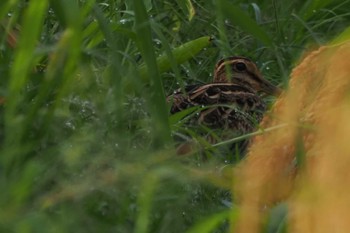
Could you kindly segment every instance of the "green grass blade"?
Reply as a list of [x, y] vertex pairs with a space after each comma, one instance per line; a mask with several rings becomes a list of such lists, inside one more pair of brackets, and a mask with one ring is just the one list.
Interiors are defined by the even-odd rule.
[[[188, 42], [172, 50], [173, 57], [177, 64], [181, 64], [187, 61], [192, 58], [197, 54], [204, 48], [210, 45], [211, 39], [209, 36], [204, 36]], [[171, 65], [171, 59], [170, 59], [168, 54], [166, 53], [157, 58], [157, 66], [159, 70], [160, 73], [162, 73], [170, 70], [172, 66]], [[149, 76], [148, 67], [146, 64], [142, 64], [139, 68], [139, 72], [142, 79], [145, 82], [149, 80]]]
[[230, 3], [229, 1], [225, 0], [220, 0], [221, 8], [222, 12], [225, 16], [227, 18], [231, 20], [233, 24], [237, 25], [238, 26], [244, 31], [250, 34], [263, 43], [267, 46], [272, 46], [273, 42], [269, 35], [268, 35], [264, 29], [263, 29], [253, 20], [242, 10], [238, 7]]
[[82, 19], [78, 3], [69, 1], [68, 2], [62, 1], [56, 3], [53, 7], [53, 9], [61, 14], [60, 12], [64, 12], [61, 19], [67, 27], [60, 38], [60, 39], [56, 46], [56, 50], [51, 54], [51, 58], [48, 64], [43, 87], [41, 89], [31, 110], [27, 121], [29, 122], [35, 118], [38, 111], [52, 93], [55, 93], [55, 98], [57, 101], [48, 108], [48, 111], [43, 120], [43, 128], [45, 129], [50, 122], [58, 103], [60, 102], [73, 80], [78, 63], [80, 59], [82, 35], [81, 27]]
[[122, 34], [118, 34], [118, 38], [113, 31], [114, 28], [111, 28], [103, 13], [99, 7], [95, 6], [93, 12], [96, 19], [98, 23], [100, 31], [97, 33], [104, 35], [101, 38], [106, 41], [110, 52], [109, 54], [110, 58], [110, 65], [108, 68], [108, 79], [109, 83], [113, 89], [113, 93], [114, 99], [113, 97], [114, 104], [113, 106], [117, 114], [115, 119], [118, 124], [118, 128], [122, 127], [123, 121], [123, 115], [122, 106], [124, 99], [124, 95], [122, 83], [124, 76], [125, 72], [122, 65], [123, 56], [119, 53], [125, 49], [121, 47], [120, 39], [117, 39], [122, 37]]
[[161, 146], [170, 142], [170, 129], [168, 121], [168, 116], [164, 92], [157, 64], [155, 53], [153, 46], [152, 39], [152, 34], [149, 20], [144, 3], [136, 0], [134, 0], [135, 20], [135, 30], [138, 37], [137, 42], [145, 63], [148, 69], [149, 80], [150, 88], [150, 104], [151, 113], [153, 117], [154, 135], [154, 145], [157, 147], [161, 147]]
[[11, 76], [8, 86], [8, 91], [7, 102], [5, 112], [5, 129], [6, 141], [9, 147], [16, 148], [15, 143], [19, 143], [19, 141], [23, 136], [23, 130], [26, 126], [22, 125], [22, 121], [18, 120], [18, 110], [23, 102], [23, 98], [22, 91], [26, 84], [30, 71], [35, 68], [33, 63], [35, 59], [34, 53], [38, 40], [48, 5], [48, 1], [44, 0], [37, 0], [31, 2], [26, 11], [23, 20], [22, 30], [15, 56], [10, 76]]
[[255, 19], [258, 24], [261, 24], [263, 21], [261, 13], [261, 10], [259, 6], [255, 3], [251, 3], [250, 5], [252, 9], [253, 8], [255, 16]]
[[226, 57], [230, 56], [230, 44], [227, 33], [225, 24], [225, 20], [224, 9], [223, 5], [221, 1], [218, 1], [216, 4], [216, 9], [217, 15], [216, 19], [217, 23], [217, 28], [219, 36], [219, 43], [218, 43], [220, 50], [223, 54], [224, 57]]
[[192, 0], [186, 0], [184, 1], [178, 1], [177, 3], [180, 8], [186, 13], [187, 13], [187, 17], [188, 21], [191, 21], [195, 15], [195, 9], [191, 1]]
[[212, 232], [221, 224], [230, 217], [231, 211], [222, 211], [224, 212], [217, 213], [209, 217], [208, 217], [196, 224], [191, 228], [186, 232], [188, 233], [208, 233]]
[[300, 15], [302, 16], [304, 20], [307, 20], [315, 14], [315, 12], [332, 4], [342, 3], [344, 1], [338, 0], [308, 0], [310, 1], [306, 1], [301, 11], [300, 10]]
[[169, 120], [171, 125], [179, 124], [180, 121], [189, 115], [193, 115], [192, 114], [200, 111], [201, 109], [202, 111], [201, 106], [195, 106], [183, 110], [169, 116]]
[[66, 0], [62, 0], [58, 1], [54, 0], [51, 0], [50, 3], [62, 25], [66, 26], [77, 27], [79, 26], [81, 21], [80, 17], [80, 10], [78, 5], [76, 1]]
[[317, 44], [319, 45], [323, 44], [322, 43], [319, 39], [318, 37], [310, 26], [308, 26], [307, 22], [301, 18], [297, 15], [296, 14], [292, 14], [292, 16], [296, 18], [300, 23], [309, 33]]
[[138, 197], [138, 210], [139, 208], [138, 215], [136, 221], [136, 226], [135, 233], [145, 233], [149, 232], [148, 230], [149, 220], [151, 216], [152, 203], [153, 197], [159, 182], [159, 178], [160, 177], [155, 174], [152, 173], [145, 177], [143, 185], [141, 187]]
[[32, 62], [34, 58], [33, 54], [36, 46], [38, 37], [40, 32], [46, 11], [47, 5], [48, 5], [47, 1], [38, 0], [30, 4], [23, 21], [24, 21], [23, 29], [19, 41], [19, 47], [17, 51], [12, 69], [11, 77], [9, 85], [9, 90], [11, 94], [15, 95], [13, 100], [9, 98], [8, 107], [11, 110], [17, 102], [15, 97], [19, 94], [20, 90], [24, 87], [28, 73], [32, 67], [31, 61]]

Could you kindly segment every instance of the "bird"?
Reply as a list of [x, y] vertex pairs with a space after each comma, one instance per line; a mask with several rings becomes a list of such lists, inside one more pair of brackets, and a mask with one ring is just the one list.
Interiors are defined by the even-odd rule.
[[[176, 90], [171, 94], [167, 96], [166, 100], [170, 105], [170, 114], [174, 114], [187, 111], [188, 114], [182, 117], [181, 121], [186, 121], [183, 123], [188, 134], [193, 134], [193, 132], [206, 138], [208, 143], [214, 144], [227, 139], [249, 133], [255, 131], [264, 114], [267, 109], [267, 106], [261, 94], [279, 96], [282, 90], [263, 77], [256, 64], [248, 58], [241, 56], [231, 56], [218, 61], [214, 70], [213, 81], [210, 83], [189, 85]], [[249, 142], [247, 139], [230, 145], [230, 151], [237, 151], [243, 155]], [[182, 145], [189, 145], [185, 143], [178, 146], [178, 154], [184, 154], [188, 153], [188, 148]]]

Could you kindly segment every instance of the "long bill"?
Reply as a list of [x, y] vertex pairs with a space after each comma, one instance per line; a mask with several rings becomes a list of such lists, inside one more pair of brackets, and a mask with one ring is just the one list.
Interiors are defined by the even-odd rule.
[[277, 97], [282, 94], [282, 89], [281, 89], [278, 87], [274, 85], [268, 81], [264, 79], [263, 78], [261, 85], [260, 84], [261, 88], [261, 92], [262, 91], [269, 95], [273, 95]]

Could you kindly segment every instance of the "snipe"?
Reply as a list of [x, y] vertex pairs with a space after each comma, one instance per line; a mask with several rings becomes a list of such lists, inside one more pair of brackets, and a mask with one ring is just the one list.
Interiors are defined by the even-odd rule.
[[[262, 92], [269, 95], [273, 95], [277, 96], [281, 93], [280, 89], [264, 79], [256, 65], [250, 60], [244, 57], [234, 56], [220, 60], [216, 65], [214, 72], [214, 79], [212, 83], [201, 85], [194, 85], [186, 86], [184, 90], [178, 89], [174, 93], [167, 97], [167, 101], [172, 104], [170, 111], [171, 115], [189, 108], [196, 108], [196, 113], [191, 112], [184, 118], [186, 125], [190, 132], [192, 130], [206, 138], [211, 143], [215, 143], [227, 139], [254, 131], [261, 120], [266, 109], [266, 105], [260, 94]], [[233, 145], [239, 152], [243, 153], [247, 145], [247, 140]]]

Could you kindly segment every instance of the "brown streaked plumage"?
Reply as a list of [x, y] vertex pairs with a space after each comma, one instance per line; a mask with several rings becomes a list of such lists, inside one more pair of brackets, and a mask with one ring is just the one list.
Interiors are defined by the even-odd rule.
[[[184, 92], [180, 89], [175, 91], [173, 94], [167, 97], [167, 101], [172, 103], [170, 113], [173, 114], [192, 107], [200, 108], [197, 114], [193, 114], [188, 120], [187, 124], [189, 127], [204, 128], [216, 131], [223, 131], [221, 139], [228, 139], [227, 137], [234, 137], [254, 131], [261, 120], [266, 109], [266, 105], [259, 94], [261, 91], [266, 94], [279, 95], [281, 90], [264, 79], [256, 65], [250, 60], [244, 57], [234, 56], [219, 61], [216, 65], [214, 72], [214, 79], [212, 83], [201, 85], [192, 85], [185, 87]], [[243, 148], [239, 148], [242, 152], [245, 148], [246, 144], [245, 142]], [[217, 136], [214, 142], [218, 141]]]

